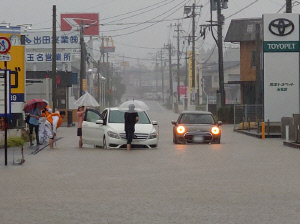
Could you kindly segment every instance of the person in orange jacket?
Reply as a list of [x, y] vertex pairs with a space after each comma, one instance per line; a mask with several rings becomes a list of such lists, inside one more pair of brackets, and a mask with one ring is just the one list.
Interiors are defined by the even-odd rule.
[[45, 129], [46, 133], [49, 138], [49, 141], [50, 149], [53, 149], [53, 140], [56, 135], [57, 130], [60, 126], [62, 123], [62, 121], [66, 114], [65, 111], [57, 111], [54, 113], [50, 114], [47, 118], [46, 122], [45, 123]]

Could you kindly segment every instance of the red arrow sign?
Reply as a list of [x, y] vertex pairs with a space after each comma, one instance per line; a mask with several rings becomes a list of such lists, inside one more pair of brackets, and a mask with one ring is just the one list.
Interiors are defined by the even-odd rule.
[[0, 54], [5, 54], [10, 50], [11, 46], [10, 40], [8, 38], [4, 37], [0, 37]]

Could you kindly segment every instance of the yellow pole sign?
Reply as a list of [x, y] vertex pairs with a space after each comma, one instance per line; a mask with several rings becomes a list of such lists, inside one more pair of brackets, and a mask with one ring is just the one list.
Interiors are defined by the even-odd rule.
[[[0, 36], [6, 37], [10, 39], [12, 45], [11, 48], [8, 53], [11, 57], [11, 62], [10, 60], [7, 64], [7, 69], [11, 69], [11, 102], [24, 102], [25, 100], [25, 47], [24, 45], [18, 45], [21, 43], [15, 40], [19, 40], [20, 36], [21, 35], [17, 34], [1, 33]], [[0, 68], [3, 69], [4, 67], [4, 62], [0, 60]], [[15, 44], [19, 44], [17, 45], [13, 45]]]
[[86, 92], [87, 88], [87, 79], [82, 79], [82, 90], [85, 90]]

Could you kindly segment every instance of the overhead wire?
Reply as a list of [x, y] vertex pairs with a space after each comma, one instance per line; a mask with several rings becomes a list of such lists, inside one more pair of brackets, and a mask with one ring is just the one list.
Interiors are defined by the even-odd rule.
[[[135, 17], [146, 13], [152, 11], [168, 4], [171, 4], [169, 3], [176, 1], [174, 0], [171, 1], [166, 3], [158, 6], [149, 10], [148, 10], [144, 12], [139, 13], [131, 16], [116, 20], [109, 22], [106, 23], [108, 24], [113, 23], [118, 21], [122, 20], [122, 21], [126, 19]], [[156, 5], [163, 3], [161, 2], [162, 3], [157, 3]]]
[[[165, 2], [169, 1], [171, 0], [164, 0], [164, 1], [150, 5], [139, 9], [135, 10], [125, 13], [115, 16], [108, 17], [101, 20], [107, 20], [112, 18], [116, 18], [121, 16], [126, 15], [133, 13], [149, 8]], [[175, 0], [170, 1], [172, 2]], [[124, 19], [123, 17], [122, 21]]]
[[[116, 35], [112, 35], [111, 37], [116, 37], [128, 35], [139, 32], [143, 30], [147, 29], [157, 24], [158, 23], [153, 23], [155, 24], [152, 24], [146, 27], [142, 28], [138, 30], [133, 31], [128, 33]], [[172, 15], [180, 9], [181, 9], [182, 5], [182, 3], [186, 2], [188, 0], [185, 0], [183, 1], [179, 4], [174, 7], [172, 9], [176, 8], [176, 6], [178, 6], [180, 7], [176, 9], [172, 12], [163, 18], [164, 19], [165, 19]]]
[[[182, 5], [183, 2], [188, 1], [186, 0], [183, 1], [175, 6], [162, 13], [157, 16], [153, 17], [152, 19], [146, 20], [147, 21], [141, 23], [134, 26], [132, 26], [124, 28], [113, 30], [109, 30], [104, 32], [112, 32], [119, 31], [132, 28], [136, 27], [140, 25], [146, 24], [148, 22], [158, 18], [163, 15], [164, 15], [171, 10], [172, 10], [178, 6], [178, 5]], [[156, 24], [160, 22], [166, 18], [170, 17], [168, 16], [163, 19], [154, 23], [155, 24], [151, 24], [149, 27]], [[177, 10], [174, 12], [175, 13]]]

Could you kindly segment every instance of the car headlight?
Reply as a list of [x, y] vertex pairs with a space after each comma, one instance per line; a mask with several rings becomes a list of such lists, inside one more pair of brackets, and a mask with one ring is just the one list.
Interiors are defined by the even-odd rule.
[[220, 133], [220, 129], [217, 127], [212, 127], [211, 131], [213, 135], [214, 134], [216, 135]]
[[185, 127], [183, 126], [178, 126], [177, 129], [176, 129], [179, 134], [183, 134], [185, 131]]
[[149, 135], [149, 139], [153, 139], [157, 138], [157, 134], [158, 133], [154, 132]]
[[114, 132], [110, 131], [109, 132], [108, 130], [107, 135], [112, 138], [116, 138], [119, 139], [120, 138], [118, 134]]

